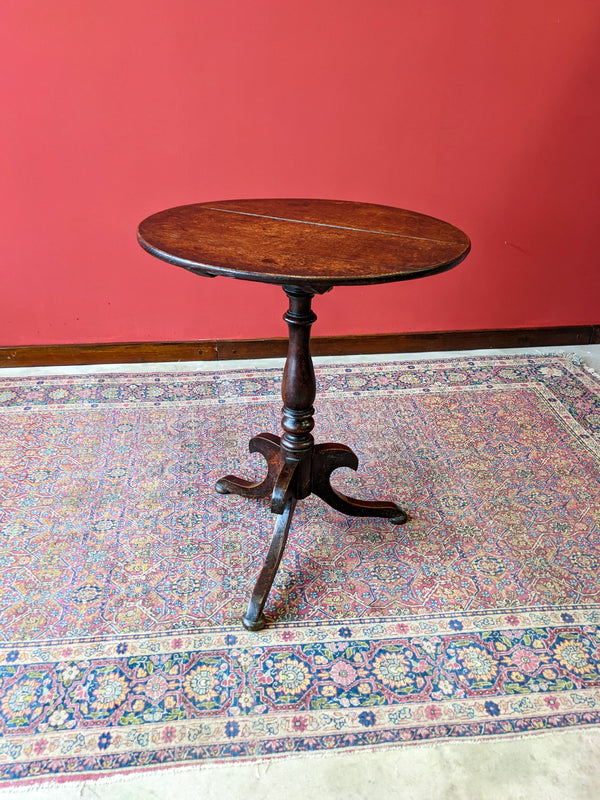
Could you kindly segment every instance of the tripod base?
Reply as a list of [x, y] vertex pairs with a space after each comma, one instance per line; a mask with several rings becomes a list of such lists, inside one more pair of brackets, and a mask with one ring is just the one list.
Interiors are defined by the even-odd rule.
[[[330, 481], [331, 473], [339, 467], [348, 467], [356, 471], [359, 459], [352, 450], [344, 445], [330, 443], [313, 446], [299, 458], [285, 457], [280, 437], [267, 433], [262, 433], [250, 441], [249, 452], [259, 452], [266, 458], [268, 466], [267, 474], [262, 481], [254, 483], [230, 474], [217, 482], [216, 489], [220, 494], [235, 494], [250, 498], [263, 498], [271, 496], [271, 511], [277, 515], [274, 532], [266, 559], [258, 578], [247, 611], [242, 621], [247, 630], [257, 631], [264, 627], [266, 623], [263, 610], [281, 561], [297, 500], [314, 493], [336, 510], [349, 515], [390, 519], [391, 524], [404, 524], [408, 519], [405, 511], [395, 503], [386, 501], [367, 501], [350, 497], [333, 488]], [[309, 488], [299, 492], [300, 484], [299, 475]]]
[[282, 557], [296, 503], [314, 493], [336, 510], [349, 515], [387, 518], [394, 524], [404, 524], [408, 515], [394, 502], [360, 500], [349, 497], [333, 488], [330, 482], [331, 472], [340, 467], [358, 468], [358, 459], [352, 450], [344, 445], [328, 443], [315, 446], [311, 432], [314, 426], [313, 416], [316, 384], [310, 349], [310, 329], [316, 318], [311, 309], [312, 290], [296, 286], [283, 286], [289, 301], [289, 308], [284, 317], [289, 329], [289, 344], [282, 384], [283, 413], [281, 437], [268, 433], [262, 433], [250, 440], [249, 450], [264, 455], [268, 465], [267, 473], [263, 481], [253, 482], [231, 475], [226, 476], [217, 482], [216, 490], [223, 494], [236, 494], [250, 498], [271, 497], [271, 511], [277, 515], [275, 529], [266, 559], [255, 586], [243, 623], [248, 630], [259, 630], [266, 625], [263, 610]]

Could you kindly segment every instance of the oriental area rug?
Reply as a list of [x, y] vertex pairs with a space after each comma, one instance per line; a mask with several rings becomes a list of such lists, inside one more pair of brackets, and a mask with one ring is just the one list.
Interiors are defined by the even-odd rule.
[[1, 378], [0, 390], [0, 776], [4, 784], [89, 776], [195, 762], [234, 762], [302, 752], [385, 747], [409, 743], [518, 734], [600, 724], [600, 380], [584, 366], [565, 356], [520, 356], [319, 367], [315, 440], [348, 443], [361, 459], [357, 474], [341, 468], [333, 483], [350, 495], [398, 501], [410, 514], [407, 525], [343, 516], [314, 497], [298, 503], [283, 561], [267, 605], [268, 628], [254, 634], [239, 623], [268, 547], [274, 520], [266, 502], [215, 494], [214, 482], [227, 472], [261, 478], [265, 462], [246, 451], [250, 435], [279, 429], [280, 369]]

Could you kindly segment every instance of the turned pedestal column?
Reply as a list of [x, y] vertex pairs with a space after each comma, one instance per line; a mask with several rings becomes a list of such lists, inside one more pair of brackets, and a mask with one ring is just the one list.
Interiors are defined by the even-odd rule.
[[274, 532], [266, 559], [255, 586], [243, 623], [250, 630], [259, 630], [266, 624], [263, 610], [282, 557], [296, 503], [314, 493], [334, 508], [346, 514], [387, 518], [394, 524], [401, 524], [407, 521], [407, 514], [394, 502], [360, 500], [346, 496], [331, 486], [330, 475], [338, 467], [358, 468], [358, 457], [345, 445], [328, 443], [315, 446], [312, 434], [316, 384], [310, 349], [310, 331], [316, 317], [311, 308], [313, 293], [295, 286], [284, 286], [284, 290], [289, 299], [289, 308], [283, 318], [288, 323], [289, 343], [282, 384], [283, 413], [281, 437], [265, 432], [250, 440], [250, 452], [261, 452], [268, 462], [267, 476], [257, 484], [229, 474], [216, 483], [217, 491], [224, 494], [233, 493], [248, 497], [265, 497], [271, 495], [271, 511], [277, 515]]

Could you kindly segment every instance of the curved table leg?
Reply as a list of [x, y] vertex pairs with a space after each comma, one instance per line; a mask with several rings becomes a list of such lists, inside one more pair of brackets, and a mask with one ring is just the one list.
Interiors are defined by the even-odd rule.
[[356, 471], [358, 464], [358, 458], [352, 450], [344, 445], [328, 443], [315, 446], [313, 457], [312, 491], [333, 508], [345, 514], [356, 516], [368, 516], [386, 518], [393, 524], [404, 524], [408, 518], [406, 512], [393, 502], [361, 500], [349, 497], [333, 488], [330, 482], [331, 472], [340, 467], [348, 467]]
[[250, 453], [259, 452], [264, 456], [268, 463], [268, 469], [266, 477], [261, 481], [255, 483], [232, 475], [228, 475], [218, 480], [215, 487], [217, 492], [224, 494], [235, 494], [250, 498], [263, 498], [270, 495], [281, 470], [282, 462], [280, 451], [280, 437], [269, 433], [262, 433], [252, 438], [249, 443], [249, 449]]
[[293, 480], [300, 462], [295, 460], [286, 460], [276, 478], [272, 493], [271, 504], [271, 511], [275, 514], [282, 514], [288, 499], [291, 494], [297, 495], [295, 490], [296, 486]]
[[263, 609], [267, 599], [280, 563], [287, 540], [288, 533], [296, 503], [296, 499], [292, 493], [288, 493], [282, 513], [278, 515], [268, 553], [252, 594], [247, 611], [242, 620], [244, 627], [252, 631], [256, 631], [265, 627], [266, 621], [263, 613]]

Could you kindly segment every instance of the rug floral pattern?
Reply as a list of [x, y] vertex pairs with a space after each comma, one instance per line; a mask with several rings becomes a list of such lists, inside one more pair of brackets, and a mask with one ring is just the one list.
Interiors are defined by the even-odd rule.
[[168, 372], [0, 379], [0, 776], [9, 782], [202, 760], [231, 760], [306, 751], [516, 733], [600, 722], [600, 382], [587, 368], [562, 356], [469, 359], [319, 368], [315, 440], [349, 443], [360, 457], [359, 471], [339, 470], [334, 480], [348, 494], [400, 500], [411, 518], [402, 528], [380, 520], [344, 517], [312, 497], [298, 505], [284, 559], [268, 604], [271, 626], [259, 633], [245, 632], [239, 621], [272, 533], [273, 518], [266, 504], [214, 493], [214, 481], [227, 472], [261, 475], [261, 457], [245, 453], [249, 435], [279, 428], [279, 370], [196, 373]]

